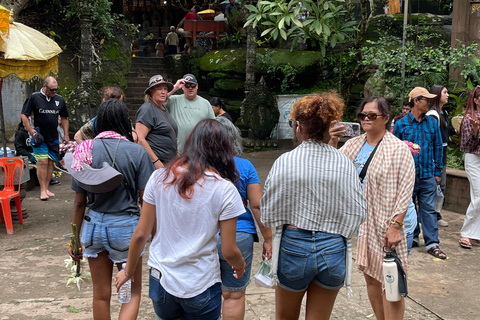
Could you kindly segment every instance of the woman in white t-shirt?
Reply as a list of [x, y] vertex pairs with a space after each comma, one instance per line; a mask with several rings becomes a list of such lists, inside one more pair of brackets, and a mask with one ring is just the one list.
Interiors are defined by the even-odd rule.
[[197, 124], [186, 141], [182, 156], [172, 161], [167, 167], [156, 170], [150, 178], [145, 190], [139, 223], [132, 237], [127, 265], [116, 277], [117, 289], [129, 279], [133, 278], [138, 258], [150, 235], [154, 234], [150, 248], [148, 265], [150, 269], [149, 295], [152, 300], [157, 317], [164, 320], [175, 319], [219, 319], [221, 310], [221, 286], [220, 269], [216, 245], [218, 241], [218, 229], [221, 230], [222, 249], [223, 255], [236, 272], [234, 276], [238, 278], [242, 277], [246, 262], [236, 244], [236, 217], [244, 213], [243, 203], [233, 183], [239, 178], [233, 158], [233, 147], [225, 128], [214, 119], [204, 119]]

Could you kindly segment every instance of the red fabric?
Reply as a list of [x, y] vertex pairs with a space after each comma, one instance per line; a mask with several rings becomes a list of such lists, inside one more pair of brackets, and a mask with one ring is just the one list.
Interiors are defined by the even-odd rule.
[[185, 17], [184, 19], [187, 20], [197, 20], [197, 18], [196, 14], [192, 12], [188, 12]]

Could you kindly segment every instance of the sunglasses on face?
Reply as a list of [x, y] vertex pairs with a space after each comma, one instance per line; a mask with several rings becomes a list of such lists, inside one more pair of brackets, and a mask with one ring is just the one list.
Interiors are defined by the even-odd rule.
[[183, 86], [188, 89], [189, 88], [194, 88], [198, 85], [196, 84], [194, 84], [188, 83]]
[[[289, 118], [291, 119], [288, 119], [288, 123], [291, 128], [293, 128], [293, 122], [294, 122], [293, 118]], [[295, 121], [297, 124], [297, 126], [299, 122], [297, 121]]]
[[365, 120], [365, 116], [366, 117], [371, 121], [374, 121], [378, 118], [376, 117], [380, 117], [384, 116], [383, 114], [369, 113], [368, 114], [363, 112], [357, 114], [357, 118], [361, 120], [361, 121]]
[[52, 92], [55, 92], [59, 89], [57, 88], [49, 88], [47, 85], [47, 89]]

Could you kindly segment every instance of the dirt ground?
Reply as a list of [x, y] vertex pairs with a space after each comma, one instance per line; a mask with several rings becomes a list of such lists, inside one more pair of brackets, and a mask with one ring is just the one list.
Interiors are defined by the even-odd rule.
[[[70, 271], [65, 268], [63, 260], [69, 257], [66, 252], [69, 239], [62, 236], [72, 231], [70, 227], [72, 208], [73, 193], [70, 189], [70, 177], [65, 174], [58, 179], [63, 183], [50, 189], [57, 195], [47, 201], [40, 201], [38, 187], [28, 192], [22, 204], [29, 214], [24, 224], [14, 223], [14, 235], [7, 236], [4, 224], [0, 226], [0, 320], [45, 319], [92, 319], [92, 284], [85, 284], [80, 292], [73, 286], [65, 287]], [[441, 248], [448, 254], [449, 259], [445, 261], [438, 260], [427, 254], [422, 247], [413, 249], [409, 259], [409, 297], [406, 302], [406, 312], [405, 319], [453, 319], [457, 320], [480, 319], [480, 305], [475, 297], [479, 286], [478, 268], [480, 264], [479, 245], [471, 250], [461, 249], [458, 244], [459, 234], [464, 218], [464, 213], [442, 211], [444, 219], [451, 223], [449, 227], [440, 229]], [[340, 290], [331, 319], [375, 319], [369, 303], [362, 274], [355, 269], [352, 281], [354, 296], [347, 299], [344, 289]], [[252, 282], [247, 290], [247, 307], [245, 319], [274, 319], [274, 290], [259, 288]], [[263, 183], [274, 160], [286, 150], [275, 150], [244, 154], [256, 167]], [[148, 293], [148, 275], [145, 257], [144, 264], [142, 300], [139, 319], [155, 319]], [[258, 268], [261, 258], [261, 245], [256, 244], [252, 277]], [[118, 318], [119, 304], [114, 293], [112, 299], [112, 318]]]

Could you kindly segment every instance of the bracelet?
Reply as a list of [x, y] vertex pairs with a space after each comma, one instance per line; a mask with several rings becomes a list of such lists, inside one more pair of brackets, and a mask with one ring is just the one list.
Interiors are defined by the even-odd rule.
[[234, 268], [236, 267], [232, 265], [232, 267], [236, 272], [240, 272], [245, 270], [246, 264], [246, 262], [244, 258], [243, 260], [244, 262], [242, 268], [238, 269]]
[[152, 162], [154, 164], [159, 161], [158, 157], [156, 160]]
[[128, 275], [125, 269], [123, 270], [126, 278], [131, 279], [133, 278], [133, 275], [131, 276]]
[[392, 224], [396, 224], [400, 226], [400, 227], [404, 225], [404, 223], [399, 221], [395, 218], [396, 219], [393, 219], [389, 222]]

